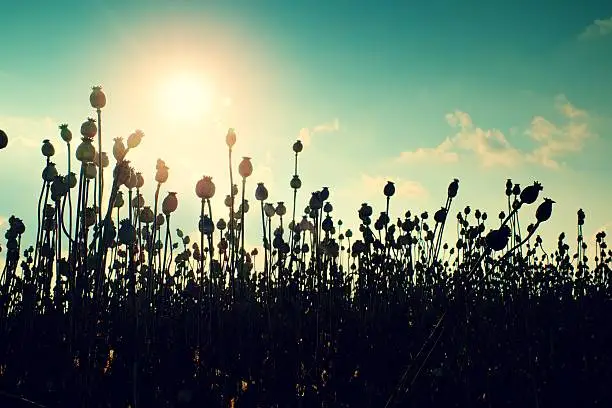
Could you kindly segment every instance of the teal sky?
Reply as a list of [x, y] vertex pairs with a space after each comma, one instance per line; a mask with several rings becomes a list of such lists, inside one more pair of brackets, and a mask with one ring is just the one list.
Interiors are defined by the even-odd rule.
[[[570, 2], [565, 0], [499, 2], [435, 0], [423, 3], [402, 1], [86, 1], [2, 2], [0, 21], [0, 127], [10, 135], [10, 146], [0, 152], [0, 231], [11, 213], [23, 218], [33, 231], [43, 161], [39, 147], [43, 138], [51, 139], [56, 147], [58, 168], [65, 173], [65, 149], [56, 126], [67, 122], [76, 137], [81, 123], [94, 113], [88, 102], [91, 85], [103, 85], [109, 103], [103, 112], [104, 151], [111, 151], [113, 137], [126, 137], [137, 127], [147, 134], [138, 150], [130, 153], [133, 165], [150, 181], [154, 175], [156, 158], [163, 158], [171, 169], [170, 178], [161, 191], [179, 191], [179, 209], [173, 226], [195, 231], [199, 204], [194, 192], [195, 182], [204, 174], [213, 176], [217, 186], [216, 215], [226, 216], [222, 201], [228, 189], [225, 131], [230, 126], [237, 128], [236, 163], [241, 155], [251, 156], [256, 170], [246, 185], [251, 204], [249, 241], [259, 243], [260, 224], [253, 194], [257, 180], [269, 186], [271, 200], [291, 202], [292, 144], [300, 136], [307, 144], [300, 158], [300, 214], [311, 192], [330, 185], [335, 215], [354, 227], [358, 205], [365, 201], [384, 211], [382, 189], [387, 179], [396, 181], [398, 192], [391, 205], [392, 219], [408, 209], [435, 211], [444, 201], [448, 182], [454, 177], [462, 179], [454, 213], [467, 204], [488, 211], [492, 220], [504, 206], [504, 182], [509, 177], [525, 186], [538, 179], [544, 186], [544, 195], [557, 201], [552, 221], [541, 231], [552, 246], [559, 232], [567, 231], [574, 240], [576, 211], [581, 207], [587, 212], [586, 235], [612, 227], [610, 176], [612, 172], [612, 95], [612, 5], [599, 1]], [[205, 81], [207, 93], [189, 104], [205, 103], [207, 110], [196, 118], [167, 114], [178, 108], [160, 92], [168, 82], [182, 74]], [[534, 218], [535, 208], [524, 209], [524, 223]], [[153, 187], [149, 181], [144, 197], [151, 202]]]

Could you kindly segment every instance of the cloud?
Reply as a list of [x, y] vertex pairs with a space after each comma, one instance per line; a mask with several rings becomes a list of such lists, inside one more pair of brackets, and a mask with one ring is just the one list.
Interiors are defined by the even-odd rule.
[[447, 163], [452, 163], [458, 161], [459, 157], [456, 152], [451, 151], [453, 144], [451, 140], [448, 138], [435, 148], [419, 148], [414, 151], [409, 151], [401, 152], [398, 161], [406, 163], [420, 163], [424, 162]]
[[396, 188], [395, 196], [405, 198], [424, 198], [428, 196], [428, 192], [421, 183], [411, 180], [404, 180], [400, 178], [396, 178], [379, 176], [371, 176], [366, 174], [362, 174], [361, 179], [364, 188], [367, 193], [380, 195], [388, 181], [393, 181]]
[[607, 35], [612, 34], [612, 17], [602, 20], [598, 19], [588, 26], [585, 29], [579, 36], [579, 39], [584, 40], [599, 38]]
[[520, 160], [520, 153], [513, 147], [510, 144], [502, 132], [496, 129], [491, 129], [485, 130], [474, 125], [469, 114], [456, 110], [455, 112], [447, 114], [445, 117], [450, 126], [460, 129], [450, 141], [457, 148], [475, 154], [483, 167], [489, 167], [497, 165], [508, 166], [516, 165]]
[[3, 116], [0, 116], [0, 126], [7, 134], [9, 138], [9, 146], [22, 147], [30, 149], [39, 148], [43, 139], [50, 138], [50, 135], [58, 133], [58, 122], [52, 118], [48, 117]]
[[309, 146], [312, 142], [313, 135], [320, 133], [332, 133], [336, 132], [340, 130], [340, 125], [339, 120], [340, 119], [336, 118], [331, 121], [317, 125], [310, 129], [308, 128], [302, 128], [299, 133], [299, 138], [305, 146]]
[[[458, 130], [454, 136], [447, 138], [435, 148], [426, 148], [422, 147], [412, 151], [402, 151], [396, 161], [406, 163], [416, 163], [420, 162], [440, 164], [445, 163], [454, 163], [467, 154], [474, 156], [482, 167], [487, 168], [497, 166], [512, 167], [525, 162], [529, 162], [553, 169], [557, 169], [561, 167], [559, 159], [569, 154], [581, 151], [586, 140], [593, 136], [588, 125], [589, 116], [586, 111], [579, 109], [569, 102], [565, 95], [558, 95], [555, 99], [554, 104], [565, 123], [560, 126], [541, 116], [536, 116], [524, 132], [537, 146], [530, 151], [524, 151], [514, 147], [506, 137], [503, 132], [497, 129], [483, 129], [474, 125], [472, 118], [468, 113], [458, 110], [445, 115], [445, 119], [450, 126]], [[509, 132], [514, 137], [522, 136], [515, 126]]]
[[557, 169], [561, 167], [558, 159], [563, 157], [570, 153], [576, 153], [582, 150], [587, 139], [594, 136], [587, 123], [588, 115], [585, 111], [578, 109], [568, 101], [564, 95], [559, 95], [556, 99], [555, 106], [567, 121], [564, 125], [557, 125], [540, 116], [536, 116], [532, 121], [530, 126], [525, 133], [533, 140], [540, 145], [526, 155], [526, 159], [531, 162], [553, 169]]

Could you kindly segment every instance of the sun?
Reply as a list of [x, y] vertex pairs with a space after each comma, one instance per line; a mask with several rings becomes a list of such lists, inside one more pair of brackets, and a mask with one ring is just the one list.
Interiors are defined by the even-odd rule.
[[166, 117], [173, 120], [190, 121], [199, 121], [212, 110], [213, 94], [213, 90], [211, 84], [201, 77], [193, 74], [179, 74], [170, 78], [162, 84], [159, 97], [160, 104], [160, 109]]

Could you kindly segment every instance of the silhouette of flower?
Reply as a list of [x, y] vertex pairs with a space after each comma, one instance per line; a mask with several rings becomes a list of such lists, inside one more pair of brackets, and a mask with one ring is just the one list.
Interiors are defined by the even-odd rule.
[[537, 200], [539, 192], [543, 190], [542, 185], [536, 181], [531, 185], [525, 188], [520, 194], [520, 199], [522, 203], [527, 204], [532, 204]]
[[162, 212], [167, 216], [176, 211], [178, 205], [177, 194], [176, 192], [169, 192], [167, 196], [164, 199], [162, 203]]
[[287, 210], [284, 204], [284, 202], [278, 202], [275, 211], [277, 215], [281, 217], [285, 215]]
[[129, 166], [129, 161], [120, 161], [115, 167], [113, 172], [113, 176], [117, 181], [118, 185], [122, 185], [129, 181], [131, 174], [131, 170]]
[[55, 164], [51, 162], [49, 162], [43, 170], [42, 175], [43, 180], [46, 182], [52, 182], [58, 174]]
[[6, 133], [2, 130], [0, 128], [0, 149], [4, 149], [8, 144], [8, 137]]
[[210, 199], [214, 196], [216, 189], [215, 185], [212, 181], [212, 177], [204, 176], [196, 184], [196, 195], [201, 199]]
[[140, 211], [140, 218], [143, 223], [148, 224], [153, 223], [155, 217], [153, 212], [150, 206], [144, 206]]
[[136, 172], [136, 180], [137, 178], [136, 184], [136, 188], [140, 189], [141, 188], [144, 186], [144, 179], [141, 172]]
[[144, 136], [144, 134], [142, 130], [136, 130], [136, 131], [129, 135], [127, 142], [128, 148], [133, 149], [137, 147], [141, 142], [141, 141]]
[[168, 172], [169, 168], [166, 166], [164, 161], [160, 159], [157, 160], [156, 168], [156, 172], [155, 179], [157, 183], [162, 184], [166, 182], [168, 178]]
[[395, 193], [395, 187], [393, 182], [392, 181], [388, 181], [383, 190], [384, 195], [387, 197], [392, 197]]
[[227, 133], [226, 136], [226, 143], [227, 145], [230, 149], [235, 145], [236, 141], [236, 134], [234, 129], [233, 128], [229, 128]]
[[90, 180], [91, 180], [95, 179], [97, 175], [97, 171], [96, 166], [92, 163], [94, 162], [87, 162], [89, 163], [84, 163], [82, 164], [85, 177]]
[[582, 226], [583, 225], [584, 225], [585, 218], [585, 214], [583, 210], [581, 209], [579, 209], [577, 213], [578, 221], [578, 225]]
[[434, 215], [434, 219], [436, 222], [437, 223], [444, 223], [446, 219], [447, 213], [447, 212], [446, 208], [442, 207], [440, 210], [436, 211], [436, 212]]
[[82, 136], [91, 140], [94, 138], [97, 133], [97, 128], [95, 120], [91, 118], [89, 118], [84, 122], [82, 124], [80, 130]]
[[290, 183], [291, 188], [296, 190], [301, 188], [302, 184], [300, 179], [298, 175], [294, 175], [291, 180]]
[[113, 205], [113, 207], [118, 208], [119, 208], [123, 207], [124, 203], [124, 199], [123, 194], [121, 191], [118, 191], [115, 198]]
[[77, 159], [83, 163], [92, 162], [96, 154], [95, 149], [92, 143], [91, 139], [87, 138], [88, 137], [83, 137], [81, 142], [77, 148], [75, 153]]
[[60, 136], [66, 143], [70, 143], [72, 139], [72, 133], [69, 129], [67, 124], [62, 124], [59, 126], [60, 132]]
[[243, 159], [239, 165], [239, 173], [243, 178], [247, 178], [251, 175], [253, 171], [253, 167], [249, 157], [243, 157]]
[[137, 236], [136, 230], [132, 224], [129, 219], [124, 219], [120, 221], [120, 225], [118, 233], [119, 243], [126, 245], [131, 245], [136, 242]]
[[227, 227], [226, 221], [222, 218], [220, 218], [217, 222], [217, 229], [221, 230], [219, 231], [224, 231]]
[[303, 149], [303, 145], [301, 141], [299, 140], [297, 140], [293, 145], [293, 150], [296, 154], [300, 153]]
[[272, 217], [275, 215], [276, 211], [272, 203], [265, 203], [264, 206], [264, 212], [268, 217]]
[[488, 247], [494, 251], [500, 251], [504, 249], [508, 245], [509, 239], [511, 232], [508, 226], [504, 225], [498, 230], [491, 230], [487, 235], [485, 239]]
[[264, 183], [259, 182], [261, 183], [257, 183], [257, 187], [255, 192], [255, 196], [258, 201], [265, 201], [268, 197], [268, 191], [264, 184]]
[[43, 156], [48, 158], [53, 156], [55, 154], [55, 150], [53, 146], [49, 140], [45, 138], [41, 147], [41, 151]]
[[123, 138], [119, 137], [118, 138], [114, 138], [113, 155], [117, 162], [119, 162], [123, 160], [124, 159], [127, 152], [126, 148], [123, 142]]
[[548, 198], [544, 198], [544, 202], [540, 204], [536, 211], [536, 218], [539, 223], [545, 222], [546, 221], [551, 217], [552, 211], [552, 204], [556, 202]]
[[328, 200], [329, 196], [329, 191], [328, 187], [323, 187], [321, 191], [320, 192], [320, 198], [322, 202], [324, 202]]
[[449, 185], [447, 191], [449, 199], [450, 198], [454, 198], [457, 196], [459, 184], [459, 180], [455, 178]]
[[214, 224], [208, 215], [204, 215], [200, 217], [199, 227], [199, 231], [204, 234], [207, 235], [211, 235], [214, 231]]
[[97, 109], [101, 109], [105, 107], [106, 103], [106, 97], [102, 90], [102, 86], [94, 86], [90, 95], [90, 103], [93, 108]]

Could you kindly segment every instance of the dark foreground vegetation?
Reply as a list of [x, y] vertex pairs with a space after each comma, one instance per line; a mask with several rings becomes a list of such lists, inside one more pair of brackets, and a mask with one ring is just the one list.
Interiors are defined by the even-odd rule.
[[[20, 241], [26, 227], [19, 218], [11, 217], [3, 251], [7, 259], [0, 280], [0, 406], [89, 407], [361, 407], [408, 406], [515, 407], [612, 406], [611, 330], [612, 255], [601, 232], [593, 249], [581, 239], [585, 215], [578, 210], [576, 243], [570, 248], [563, 233], [553, 254], [545, 251], [537, 229], [552, 216], [554, 201], [541, 197], [543, 188], [537, 181], [524, 189], [508, 180], [505, 187], [508, 207], [493, 216], [471, 208], [451, 209], [459, 188], [458, 179], [450, 182], [446, 204], [434, 213], [410, 214], [392, 220], [388, 209], [394, 195], [393, 182], [384, 187], [388, 207], [377, 214], [365, 203], [358, 210], [359, 230], [354, 233], [335, 220], [328, 188], [312, 193], [305, 209], [296, 209], [296, 195], [301, 186], [297, 165], [302, 143], [294, 143], [295, 174], [289, 183], [295, 195], [289, 213], [284, 203], [270, 204], [264, 184], [246, 183], [253, 169], [248, 157], [240, 162], [235, 186], [231, 152], [237, 137], [231, 128], [226, 137], [231, 180], [224, 208], [214, 215], [210, 200], [217, 190], [211, 178], [204, 177], [194, 188], [201, 205], [198, 237], [190, 237], [171, 227], [171, 217], [178, 205], [176, 194], [158, 197], [169, 175], [165, 162], [158, 160], [155, 175], [156, 192], [149, 206], [140, 194], [145, 179], [130, 167], [125, 155], [140, 144], [144, 135], [140, 130], [113, 144], [113, 174], [103, 171], [110, 161], [102, 151], [101, 112], [107, 100], [97, 86], [89, 98], [99, 117], [81, 125], [82, 140], [76, 150], [76, 173], [72, 173], [71, 132], [62, 124], [60, 136], [67, 145], [67, 174], [61, 176], [51, 160], [56, 149], [46, 140], [41, 150], [46, 159], [37, 215], [35, 245], [28, 247]], [[264, 253], [244, 248], [244, 212], [261, 211], [261, 230]], [[533, 223], [522, 229], [518, 221], [519, 212], [533, 215]], [[110, 189], [110, 200], [103, 204], [101, 190]], [[263, 260], [263, 268], [254, 267], [257, 257]], [[450, 245], [443, 237], [460, 237]]]

